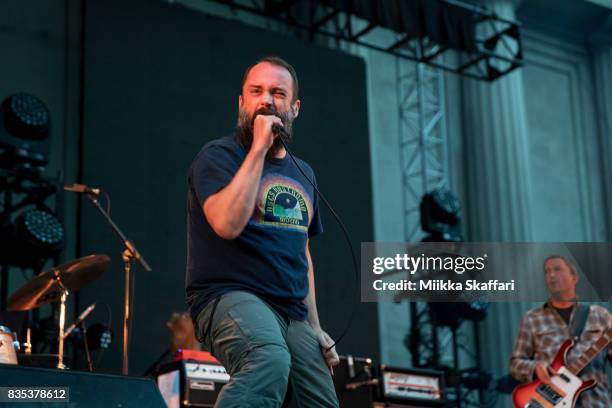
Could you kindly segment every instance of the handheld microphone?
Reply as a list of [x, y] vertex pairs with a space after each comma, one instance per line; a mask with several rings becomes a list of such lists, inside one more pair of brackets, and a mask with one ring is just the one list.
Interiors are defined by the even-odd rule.
[[272, 126], [272, 131], [277, 137], [280, 136], [286, 139], [289, 137], [286, 130], [285, 131], [284, 127], [276, 123], [275, 122]]
[[86, 185], [73, 183], [74, 184], [65, 185], [64, 188], [65, 191], [80, 193], [90, 194], [95, 196], [99, 196], [102, 192], [102, 190], [98, 188], [91, 188]]
[[96, 303], [93, 303], [83, 311], [71, 326], [66, 330], [64, 334], [64, 338], [66, 338], [76, 327], [77, 326], [90, 314], [96, 306]]
[[[276, 108], [272, 105], [268, 107], [263, 107], [256, 110], [253, 116], [253, 120], [257, 115], [269, 115], [276, 116], [280, 118], [277, 114]], [[272, 124], [272, 131], [276, 138], [280, 136], [286, 139], [288, 138], [287, 132], [284, 127], [276, 123]]]

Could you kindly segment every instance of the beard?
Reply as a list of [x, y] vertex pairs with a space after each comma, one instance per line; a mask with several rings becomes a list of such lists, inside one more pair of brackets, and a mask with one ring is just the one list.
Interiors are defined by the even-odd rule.
[[240, 107], [237, 122], [237, 129], [239, 140], [248, 153], [253, 142], [253, 126], [255, 118], [258, 114], [269, 115], [273, 115], [281, 119], [285, 132], [279, 134], [274, 140], [272, 145], [266, 153], [266, 159], [268, 160], [275, 157], [283, 146], [280, 139], [282, 139], [287, 145], [292, 139], [292, 125], [294, 118], [290, 111], [279, 112], [275, 110], [267, 108], [260, 108], [251, 115]]

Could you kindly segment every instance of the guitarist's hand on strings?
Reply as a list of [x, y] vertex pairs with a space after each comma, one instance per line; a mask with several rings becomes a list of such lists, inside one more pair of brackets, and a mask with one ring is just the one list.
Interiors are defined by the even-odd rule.
[[551, 381], [551, 376], [555, 375], [554, 371], [552, 369], [549, 365], [549, 364], [542, 362], [538, 362], [535, 367], [535, 374], [537, 378], [541, 381], [546, 384], [552, 384]]

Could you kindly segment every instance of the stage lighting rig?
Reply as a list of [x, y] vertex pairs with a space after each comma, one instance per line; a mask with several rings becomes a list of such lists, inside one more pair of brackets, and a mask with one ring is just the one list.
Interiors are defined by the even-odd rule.
[[[65, 246], [64, 227], [52, 209], [45, 204], [45, 200], [57, 192], [58, 181], [45, 177], [43, 173], [48, 162], [50, 128], [51, 122], [49, 110], [41, 100], [30, 94], [20, 92], [6, 97], [0, 106], [0, 201], [2, 205], [0, 216], [0, 263], [4, 266], [13, 266], [38, 269], [48, 260], [58, 255]], [[6, 274], [6, 268], [2, 268], [2, 274]]]

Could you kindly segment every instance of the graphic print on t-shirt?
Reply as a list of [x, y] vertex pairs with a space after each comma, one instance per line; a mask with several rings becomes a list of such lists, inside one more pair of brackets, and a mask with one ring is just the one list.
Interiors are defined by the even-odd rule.
[[253, 216], [253, 221], [257, 224], [263, 226], [275, 227], [281, 229], [289, 229], [307, 233], [312, 212], [312, 202], [310, 197], [304, 190], [301, 184], [291, 178], [276, 174], [269, 174], [264, 176], [260, 184], [256, 206]]

